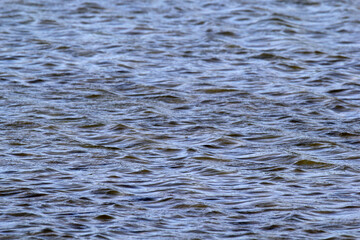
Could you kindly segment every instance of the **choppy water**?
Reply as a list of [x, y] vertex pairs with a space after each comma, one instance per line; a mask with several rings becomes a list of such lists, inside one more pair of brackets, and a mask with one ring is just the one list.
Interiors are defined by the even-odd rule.
[[360, 74], [360, 2], [356, 0], [227, 0], [223, 1], [109, 0], [104, 1], [80, 0], [9, 0], [0, 2], [0, 131], [0, 239], [278, 239], [356, 239], [360, 237]]

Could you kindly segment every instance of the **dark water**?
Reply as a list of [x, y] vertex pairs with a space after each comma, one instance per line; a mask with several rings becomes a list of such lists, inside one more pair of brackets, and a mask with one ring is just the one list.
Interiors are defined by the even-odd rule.
[[6, 0], [0, 2], [0, 127], [1, 131], [0, 154], [0, 239], [356, 239], [360, 237], [360, 41], [360, 0], [226, 0], [222, 1], [110, 0], [103, 1], [81, 0]]

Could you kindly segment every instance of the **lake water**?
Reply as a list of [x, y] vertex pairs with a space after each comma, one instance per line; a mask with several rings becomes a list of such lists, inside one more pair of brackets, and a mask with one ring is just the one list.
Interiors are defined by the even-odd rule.
[[0, 239], [356, 239], [360, 237], [360, 0], [232, 0], [215, 1], [119, 0], [5, 0], [0, 3], [0, 221]]

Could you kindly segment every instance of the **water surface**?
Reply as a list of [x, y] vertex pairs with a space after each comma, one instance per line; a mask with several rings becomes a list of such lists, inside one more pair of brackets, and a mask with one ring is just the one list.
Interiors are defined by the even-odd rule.
[[271, 0], [177, 1], [155, 0], [115, 1], [69, 0], [9, 0], [0, 2], [0, 131], [0, 239], [356, 239], [360, 237], [360, 126], [360, 63], [360, 2], [356, 0]]

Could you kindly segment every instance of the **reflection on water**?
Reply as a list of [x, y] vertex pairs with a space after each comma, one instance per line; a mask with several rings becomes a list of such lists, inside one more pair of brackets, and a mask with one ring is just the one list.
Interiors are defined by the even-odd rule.
[[0, 157], [0, 233], [2, 239], [146, 239], [151, 238], [172, 239], [355, 239], [360, 236], [360, 186], [358, 176], [360, 172], [360, 130], [359, 125], [360, 87], [359, 42], [360, 4], [357, 0], [327, 1], [266, 0], [252, 1], [227, 0], [223, 1], [185, 1], [147, 0], [125, 1], [108, 0], [99, 2], [90, 0], [60, 1], [7, 0], [0, 3], [0, 83], [0, 126], [1, 132]]

